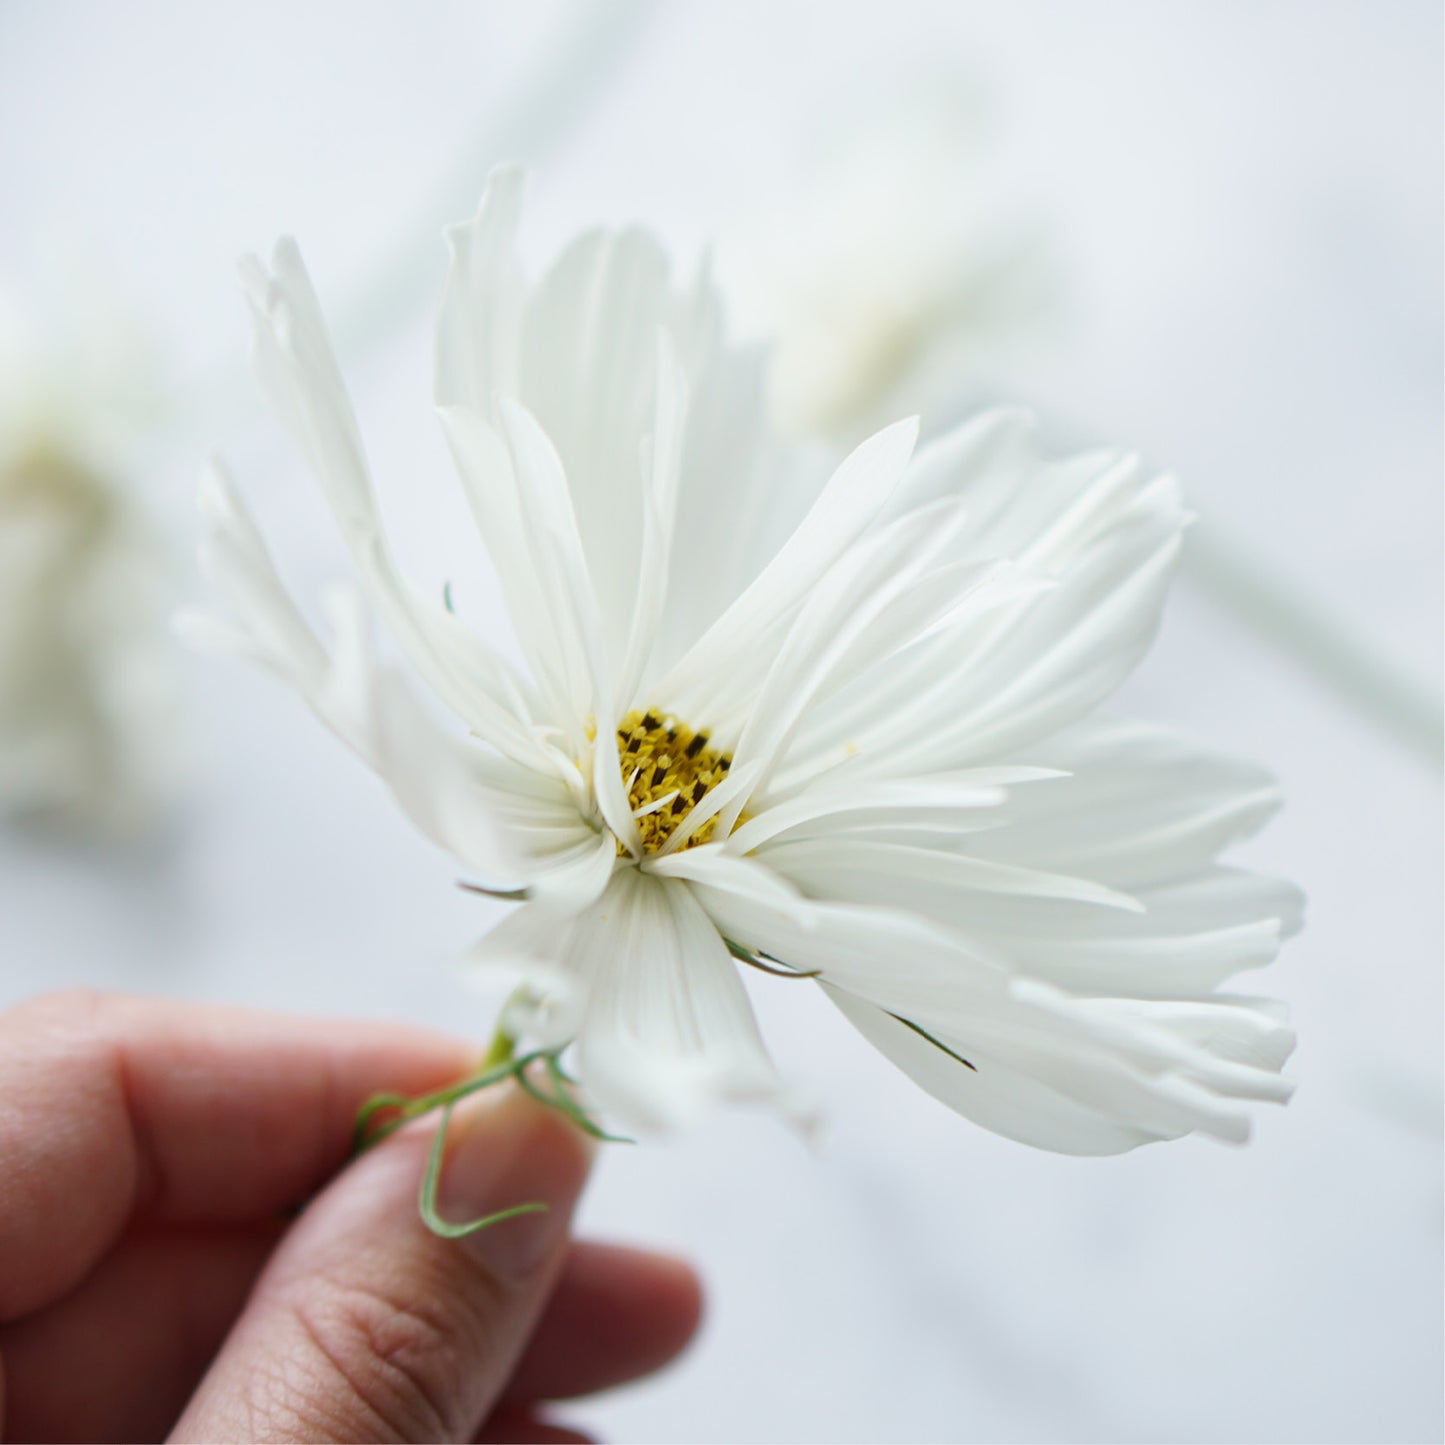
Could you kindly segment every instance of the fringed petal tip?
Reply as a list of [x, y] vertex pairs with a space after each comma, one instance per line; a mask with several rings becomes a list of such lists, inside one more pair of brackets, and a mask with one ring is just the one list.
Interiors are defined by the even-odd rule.
[[499, 227], [513, 232], [519, 219], [528, 182], [528, 173], [525, 166], [518, 162], [509, 161], [494, 165], [488, 174], [476, 211], [469, 219], [445, 226], [443, 233], [451, 255], [455, 258], [459, 248], [466, 246], [474, 235]]

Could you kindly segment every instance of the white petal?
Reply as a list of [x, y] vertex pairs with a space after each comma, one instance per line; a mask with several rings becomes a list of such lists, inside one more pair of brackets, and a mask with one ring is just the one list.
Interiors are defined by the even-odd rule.
[[592, 778], [595, 798], [604, 820], [616, 839], [632, 857], [637, 858], [642, 852], [641, 835], [622, 776], [616, 728], [611, 720], [598, 720], [592, 762]]
[[1184, 883], [1141, 889], [1135, 894], [1144, 911], [1132, 914], [1044, 898], [1021, 910], [1014, 900], [977, 895], [960, 931], [974, 946], [1019, 971], [1061, 985], [1078, 994], [1131, 994], [1146, 998], [1180, 997], [1206, 992], [1243, 969], [1262, 966], [1274, 958], [1282, 938], [1299, 926], [1299, 890], [1278, 880], [1217, 867]]
[[1007, 827], [988, 843], [990, 857], [1086, 874], [1126, 888], [1187, 878], [1210, 864], [1221, 850], [1258, 829], [1279, 808], [1279, 787], [1264, 769], [1204, 748], [1170, 730], [1138, 722], [1103, 718], [1090, 721], [1030, 750], [1028, 757], [1069, 775], [1019, 794], [1010, 802]]
[[759, 851], [760, 859], [792, 880], [806, 895], [816, 898], [904, 908], [947, 925], [965, 927], [978, 896], [1009, 899], [1009, 906], [1020, 908], [1019, 899], [1058, 899], [1097, 906], [1110, 911], [1143, 912], [1137, 901], [1093, 880], [943, 850], [917, 847], [863, 837], [837, 835], [765, 844]]
[[[962, 541], [962, 559], [1009, 558], [1053, 585], [1020, 595], [987, 612], [963, 615], [912, 649], [884, 658], [850, 684], [818, 719], [800, 730], [794, 753], [825, 755], [846, 740], [847, 756], [838, 761], [839, 775], [899, 776], [958, 768], [1020, 750], [1086, 714], [1122, 681], [1152, 640], [1185, 519], [1173, 481], [1150, 476], [1132, 459], [1096, 453], [1047, 464], [1033, 454], [1025, 432], [995, 421], [989, 448], [956, 447], [964, 463], [977, 451], [990, 462], [982, 476], [958, 475], [954, 487], [970, 510], [971, 524]], [[940, 489], [947, 469], [933, 463], [927, 496]]]
[[659, 636], [659, 674], [677, 661], [744, 590], [799, 522], [827, 478], [824, 455], [783, 444], [768, 422], [767, 377], [770, 357], [762, 346], [741, 348], [725, 344], [720, 296], [704, 265], [693, 288], [674, 298], [668, 324], [688, 381], [689, 397], [666, 609]]
[[328, 339], [318, 303], [294, 242], [286, 238], [277, 244], [270, 276], [254, 257], [243, 263], [242, 273], [255, 320], [254, 365], [261, 384], [320, 482], [346, 543], [376, 605], [408, 657], [438, 696], [487, 742], [520, 760], [536, 763], [538, 748], [531, 734], [522, 686], [481, 642], [443, 608], [420, 598], [399, 574], [385, 542], [356, 421]]
[[1134, 1061], [1098, 1036], [1091, 1017], [1066, 1021], [1060, 1016], [1058, 995], [1041, 990], [1048, 1004], [1018, 993], [1020, 982], [984, 958], [974, 956], [907, 914], [853, 905], [815, 904], [805, 929], [758, 902], [701, 888], [698, 895], [726, 936], [800, 971], [819, 971], [821, 983], [921, 1026], [980, 1069], [985, 1058], [1049, 1081], [1074, 1075], [1081, 1063], [1088, 1066], [1082, 1085], [1115, 1110], [1125, 1109], [1158, 1125], [1167, 1120], [1175, 1134], [1197, 1127], [1236, 1128], [1243, 1117], [1191, 1082], [1142, 1075], [1140, 1061], [1162, 1076], [1156, 1040], [1146, 1034], [1143, 1060]]
[[[1138, 1000], [1080, 999], [1020, 977], [909, 914], [851, 904], [802, 903], [784, 913], [758, 890], [698, 887], [698, 896], [724, 936], [800, 971], [819, 971], [821, 984], [846, 994], [849, 1014], [882, 1049], [953, 1106], [1000, 1132], [1064, 1152], [1105, 1152], [1198, 1129], [1232, 1139], [1244, 1138], [1248, 1125], [1234, 1098], [1280, 1100], [1289, 1092], [1276, 1073], [1284, 1053], [1276, 1019], [1247, 1016], [1256, 1006], [1236, 1000], [1198, 999], [1153, 1005]], [[887, 1014], [906, 1018], [976, 1066], [970, 1071]]]
[[[1040, 461], [1036, 421], [1030, 413], [1020, 408], [996, 408], [980, 413], [920, 447], [884, 514], [890, 518], [943, 498], [962, 498], [980, 527], [991, 525], [996, 517], [1017, 505], [1021, 490]], [[994, 549], [995, 555], [1011, 555], [1019, 549], [1004, 540]]]
[[665, 321], [668, 302], [668, 262], [657, 240], [641, 230], [592, 231], [568, 246], [527, 298], [520, 339], [516, 399], [532, 413], [561, 459], [600, 607], [602, 635], [620, 663], [634, 610], [643, 526], [643, 441], [656, 424], [657, 334]]
[[218, 589], [239, 616], [240, 631], [247, 637], [252, 655], [268, 664], [295, 686], [308, 688], [326, 664], [325, 654], [278, 577], [261, 536], [236, 493], [221, 461], [212, 457], [205, 470], [198, 499], [205, 527], [198, 552], [203, 575]]
[[476, 217], [468, 224], [452, 228], [445, 233], [452, 259], [440, 311], [435, 342], [435, 396], [439, 407], [459, 403], [486, 408], [494, 394], [514, 392], [516, 384], [516, 355], [524, 288], [515, 240], [524, 188], [524, 174], [516, 166], [500, 166], [490, 173]]
[[518, 489], [532, 484], [517, 476], [506, 440], [500, 398], [517, 392], [517, 356], [526, 291], [516, 250], [516, 233], [524, 186], [523, 172], [513, 166], [493, 169], [475, 220], [447, 231], [452, 260], [436, 333], [435, 394], [441, 419], [469, 502], [507, 598], [510, 617], [531, 670], [544, 690], [552, 717], [573, 717], [579, 706], [571, 685], [578, 659], [560, 644], [546, 570], [539, 570], [528, 528], [533, 520]]
[[547, 868], [535, 872], [527, 894], [541, 910], [569, 918], [591, 905], [603, 893], [618, 863], [615, 839], [610, 832], [583, 829], [575, 844], [547, 859]]
[[714, 719], [727, 710], [728, 698], [751, 679], [759, 686], [767, 668], [768, 654], [759, 655], [759, 641], [787, 617], [884, 507], [903, 473], [917, 436], [917, 420], [912, 418], [888, 428], [861, 444], [838, 468], [799, 527], [746, 590], [657, 685], [658, 698], [685, 716]]
[[529, 537], [510, 451], [483, 411], [467, 403], [441, 407], [438, 412], [471, 510], [501, 583], [513, 627], [530, 670], [546, 701], [546, 715], [553, 718], [572, 717], [581, 705], [568, 670], [575, 662], [561, 642], [552, 619], [556, 604], [547, 589], [547, 579], [533, 561], [533, 542]]
[[593, 587], [561, 461], [535, 417], [510, 398], [498, 398], [499, 431], [475, 408], [459, 405], [442, 409], [441, 416], [489, 547], [496, 558], [521, 636], [551, 704], [554, 718], [564, 729], [574, 756], [586, 753], [589, 726], [601, 731], [610, 725], [611, 669]]
[[[871, 1044], [937, 1100], [994, 1133], [1064, 1155], [1114, 1155], [1158, 1139], [1171, 1139], [1186, 1130], [1151, 1128], [1079, 1102], [1075, 1098], [999, 1058], [988, 1058], [968, 1070], [953, 1056], [889, 1014], [835, 987], [827, 992], [844, 1016]], [[967, 1058], [967, 1042], [941, 1039], [947, 1048]]]
[[723, 937], [799, 971], [821, 975], [822, 979], [886, 1007], [911, 1014], [925, 1012], [943, 1000], [955, 1006], [981, 1008], [1006, 995], [1012, 981], [1007, 970], [922, 919], [898, 911], [855, 904], [825, 904], [789, 897], [776, 899], [777, 881], [767, 880], [764, 864], [749, 861], [751, 871], [698, 875], [694, 884], [696, 896]]
[[921, 447], [890, 504], [888, 515], [897, 515], [947, 496], [963, 501], [972, 520], [968, 541], [970, 557], [1013, 557], [1046, 572], [1060, 572], [1128, 507], [1143, 478], [1136, 460], [1116, 451], [1094, 450], [1051, 459], [1044, 454], [1035, 417], [1020, 408], [998, 408], [973, 418]]
[[654, 425], [647, 444], [650, 455], [647, 484], [643, 494], [638, 572], [632, 617], [626, 634], [623, 661], [619, 671], [613, 709], [620, 714], [638, 700], [642, 680], [654, 653], [668, 596], [668, 584], [681, 474], [681, 456], [687, 407], [687, 384], [666, 331], [658, 332], [657, 380]]
[[[1123, 1152], [1161, 1137], [1170, 1137], [1124, 1122], [1086, 1106], [997, 1058], [983, 1070], [975, 1073], [890, 1014], [838, 989], [828, 988], [828, 995], [860, 1033], [922, 1088], [945, 1105], [991, 1131], [1038, 1148], [1074, 1155], [1105, 1155]], [[960, 1051], [967, 1046], [956, 1040], [950, 1047]]]
[[959, 833], [1000, 825], [988, 815], [1009, 797], [1003, 788], [977, 781], [968, 772], [919, 780], [891, 780], [832, 790], [820, 786], [757, 813], [728, 836], [727, 845], [730, 851], [743, 855], [784, 834], [794, 839], [842, 832], [855, 828], [874, 828], [941, 820], [940, 825]]
[[463, 976], [470, 972], [480, 985], [486, 974], [498, 969], [522, 978], [500, 1024], [516, 1037], [525, 1039], [529, 1047], [560, 1048], [570, 1043], [580, 1028], [586, 1009], [587, 979], [571, 967], [575, 952], [571, 942], [575, 924], [555, 912], [529, 902], [515, 907], [469, 950], [463, 965]]
[[[1030, 1012], [1030, 1030], [1039, 1029], [1042, 1017], [1052, 1017], [1059, 1037], [1094, 1040], [1136, 1067], [1199, 1088], [1215, 1099], [1235, 1098], [1285, 1102], [1294, 1088], [1277, 1071], [1294, 1047], [1294, 1034], [1275, 1017], [1260, 1016], [1248, 1000], [1215, 998], [1160, 1002], [1134, 999], [1078, 998], [1042, 982], [1020, 979], [1011, 984], [1010, 998]], [[1245, 1118], [1225, 1105], [1219, 1117], [1225, 1122], [1224, 1138], [1229, 1136]], [[1241, 1044], [1266, 1037], [1271, 1041], [1259, 1058], [1250, 1057]], [[1212, 1046], [1216, 1037], [1225, 1044], [1221, 1050]]]
[[905, 767], [908, 759], [952, 766], [988, 759], [1058, 730], [1097, 705], [1117, 687], [1151, 644], [1178, 553], [1184, 518], [1173, 483], [1161, 482], [1138, 493], [1137, 505], [1068, 565], [1053, 589], [986, 617], [967, 638], [969, 663], [944, 728], [920, 732], [917, 718], [909, 718], [913, 747], [898, 747], [891, 766]]
[[763, 1045], [735, 965], [714, 928], [682, 882], [644, 877], [634, 869], [620, 870], [598, 907], [596, 922], [580, 945], [584, 968], [592, 980], [588, 1009], [579, 1040], [578, 1061], [581, 1078], [609, 1116], [636, 1130], [661, 1131], [687, 1123], [708, 1107], [724, 1101], [783, 1103], [780, 1082]]
[[552, 606], [551, 617], [561, 639], [569, 673], [579, 678], [574, 705], [583, 716], [596, 710], [599, 729], [612, 694], [612, 674], [593, 581], [561, 459], [535, 417], [522, 406], [503, 397], [500, 403], [503, 430], [511, 455], [524, 532], [545, 593]]
[[[1240, 1002], [1199, 1001], [1172, 1017], [1127, 1000], [1074, 1000], [1046, 987], [1019, 981], [1002, 997], [961, 1010], [914, 1014], [909, 1021], [972, 1066], [966, 1068], [912, 1029], [902, 1029], [939, 1056], [932, 1057], [854, 1001], [834, 998], [875, 1043], [952, 1107], [999, 1132], [1060, 1152], [1113, 1152], [1088, 1129], [1075, 1141], [1079, 1106], [1136, 1135], [1132, 1143], [1199, 1130], [1238, 1143], [1248, 1137], [1248, 1117], [1234, 1100], [1285, 1101], [1291, 1089], [1276, 1073], [1291, 1039], [1286, 1029], [1283, 1047], [1272, 1034], [1280, 1025], [1255, 1017]], [[1247, 1043], [1257, 1048], [1255, 1058], [1243, 1062]]]
[[[946, 502], [914, 512], [854, 545], [829, 569], [800, 609], [769, 668], [734, 750], [734, 765], [759, 765], [765, 785], [793, 734], [810, 709], [877, 656], [909, 646], [941, 616], [956, 607], [971, 590], [985, 585], [991, 570], [986, 566], [931, 568], [935, 556], [957, 529], [959, 517], [955, 504]], [[721, 826], [730, 830], [741, 803], [723, 815]]]
[[1135, 1018], [1163, 1029], [1223, 1063], [1241, 1066], [1238, 1075], [1228, 1076], [1221, 1073], [1210, 1080], [1214, 1088], [1245, 1098], [1264, 1098], [1283, 1103], [1293, 1093], [1293, 1085], [1277, 1076], [1294, 1051], [1296, 1040], [1285, 1006], [1273, 1000], [1233, 995], [1215, 995], [1206, 999], [1171, 1000], [1111, 999], [1106, 1005], [1121, 1018]]
[[712, 843], [647, 860], [646, 871], [658, 877], [681, 879], [719, 890], [761, 900], [794, 917], [806, 927], [807, 911], [800, 907], [801, 895], [788, 881], [772, 870], [750, 859], [734, 855], [722, 844]]
[[[509, 837], [499, 823], [494, 791], [484, 783], [476, 764], [478, 745], [443, 732], [415, 701], [399, 677], [378, 665], [371, 648], [359, 597], [337, 592], [327, 601], [335, 643], [330, 669], [322, 679], [315, 701], [318, 713], [341, 735], [346, 736], [388, 786], [414, 824], [458, 860], [501, 887], [528, 878], [534, 866], [520, 837]], [[565, 797], [559, 784], [556, 789], [557, 803]]]
[[318, 641], [289, 597], [255, 528], [218, 467], [213, 467], [202, 497], [211, 526], [202, 553], [207, 572], [238, 614], [229, 636], [296, 688], [321, 719], [389, 785], [398, 801], [422, 832], [491, 882], [509, 884], [529, 877], [532, 830], [557, 830], [560, 818], [578, 830], [582, 825], [557, 778], [498, 765], [477, 743], [443, 732], [414, 700], [402, 679], [375, 658], [358, 599], [341, 591], [332, 595], [327, 606], [335, 642], [330, 652]]

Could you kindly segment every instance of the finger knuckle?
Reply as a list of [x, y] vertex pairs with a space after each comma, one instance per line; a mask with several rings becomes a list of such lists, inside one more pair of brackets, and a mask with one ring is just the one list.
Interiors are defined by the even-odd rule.
[[458, 1419], [460, 1385], [477, 1344], [465, 1324], [441, 1303], [420, 1292], [413, 1296], [376, 1286], [330, 1281], [292, 1306], [294, 1318], [319, 1367], [339, 1386], [339, 1403], [323, 1406], [331, 1417], [351, 1418], [368, 1433], [335, 1437], [407, 1440], [441, 1440], [457, 1438], [475, 1423]]

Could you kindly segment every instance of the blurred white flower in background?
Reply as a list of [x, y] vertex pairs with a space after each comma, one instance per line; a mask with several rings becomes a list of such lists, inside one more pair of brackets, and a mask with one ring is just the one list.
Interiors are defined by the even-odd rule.
[[1186, 519], [1175, 483], [1119, 451], [1043, 456], [1028, 417], [996, 410], [914, 452], [916, 423], [896, 423], [861, 446], [799, 507], [793, 457], [768, 431], [755, 352], [727, 346], [712, 286], [674, 287], [660, 246], [642, 230], [585, 233], [531, 286], [516, 254], [520, 177], [494, 174], [475, 222], [449, 233], [454, 257], [436, 340], [436, 401], [467, 495], [505, 592], [526, 670], [513, 667], [443, 602], [410, 586], [386, 543], [359, 430], [295, 243], [245, 267], [261, 384], [317, 477], [371, 598], [414, 669], [455, 720], [441, 727], [375, 649], [359, 598], [334, 594], [323, 641], [292, 602], [255, 527], [219, 470], [209, 480], [204, 565], [236, 619], [190, 618], [193, 635], [260, 662], [288, 681], [386, 783], [414, 823], [495, 891], [524, 901], [479, 945], [477, 958], [522, 967], [531, 992], [507, 1022], [547, 1049], [575, 1044], [587, 1090], [627, 1126], [668, 1126], [717, 1099], [786, 1099], [733, 961], [813, 979], [861, 1032], [932, 1094], [989, 1129], [1061, 1153], [1110, 1153], [1197, 1130], [1240, 1141], [1249, 1132], [1244, 1101], [1287, 1098], [1279, 1072], [1294, 1039], [1273, 1002], [1215, 990], [1234, 973], [1268, 962], [1299, 915], [1296, 889], [1216, 862], [1219, 851], [1264, 823], [1278, 803], [1268, 775], [1167, 732], [1096, 713], [1151, 643]]
[[82, 323], [50, 320], [44, 331], [15, 296], [0, 293], [0, 815], [74, 834], [130, 839], [146, 833], [162, 818], [180, 780], [178, 682], [165, 618], [175, 590], [169, 554], [136, 494], [132, 471], [154, 404], [147, 361], [137, 337], [101, 302], [86, 306]]
[[777, 423], [791, 436], [821, 436], [852, 443], [899, 415], [921, 413], [930, 424], [939, 410], [954, 419], [967, 395], [1042, 333], [1058, 311], [1058, 278], [1045, 233], [1037, 223], [1024, 220], [990, 163], [984, 114], [955, 81], [949, 89], [934, 81], [847, 130], [784, 203], [727, 233], [718, 246], [717, 270], [733, 322], [743, 336], [766, 338], [775, 344], [771, 389]]

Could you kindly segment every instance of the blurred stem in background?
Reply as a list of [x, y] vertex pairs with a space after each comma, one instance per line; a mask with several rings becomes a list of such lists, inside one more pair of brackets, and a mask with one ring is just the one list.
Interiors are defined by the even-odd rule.
[[1442, 735], [1445, 725], [1440, 694], [1383, 655], [1381, 649], [1327, 604], [1282, 580], [1277, 569], [1254, 555], [1244, 541], [1216, 521], [1194, 523], [1184, 549], [1183, 576], [1293, 660], [1380, 729], [1438, 769], [1442, 768]]
[[[1445, 767], [1445, 704], [1438, 689], [1390, 656], [1328, 600], [1282, 577], [1278, 565], [1258, 552], [1234, 530], [1214, 517], [1196, 519], [1186, 534], [1180, 568], [1181, 579], [1223, 609], [1393, 741], [1439, 772]], [[1101, 444], [1098, 436], [1075, 419], [1047, 413], [1046, 433], [1060, 446], [1079, 451]]]

